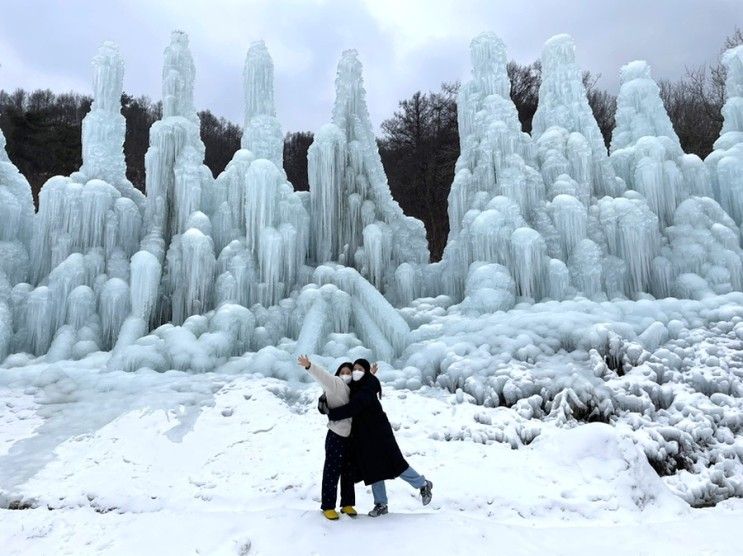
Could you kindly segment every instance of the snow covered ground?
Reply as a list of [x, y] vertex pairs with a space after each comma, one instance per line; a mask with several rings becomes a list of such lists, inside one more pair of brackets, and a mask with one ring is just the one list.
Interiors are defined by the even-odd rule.
[[[383, 401], [408, 462], [435, 482], [433, 504], [423, 509], [415, 491], [399, 480], [389, 484], [391, 514], [375, 521], [365, 516], [330, 523], [318, 512], [325, 420], [314, 408], [319, 387], [248, 374], [102, 371], [109, 355], [98, 352], [78, 362], [37, 363], [0, 371], [0, 494], [3, 508], [0, 519], [0, 542], [7, 554], [408, 554], [463, 554], [505, 552], [513, 554], [664, 554], [740, 554], [737, 526], [743, 518], [743, 501], [734, 497], [712, 508], [692, 509], [659, 478], [626, 428], [594, 423], [569, 428], [549, 420], [533, 422], [536, 438], [514, 450], [508, 442], [493, 442], [488, 431], [527, 430], [516, 408], [486, 407], [468, 402], [468, 397], [433, 387], [412, 391], [386, 386]], [[372, 504], [369, 488], [358, 487], [358, 510], [368, 510]]]

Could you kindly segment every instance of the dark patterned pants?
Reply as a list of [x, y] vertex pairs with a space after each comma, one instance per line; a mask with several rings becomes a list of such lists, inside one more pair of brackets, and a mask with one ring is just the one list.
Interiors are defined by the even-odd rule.
[[341, 506], [353, 506], [355, 502], [355, 496], [353, 472], [352, 457], [350, 453], [350, 438], [345, 438], [328, 429], [325, 445], [325, 459], [322, 482], [322, 510], [334, 509], [337, 497], [337, 486], [340, 478], [341, 490]]

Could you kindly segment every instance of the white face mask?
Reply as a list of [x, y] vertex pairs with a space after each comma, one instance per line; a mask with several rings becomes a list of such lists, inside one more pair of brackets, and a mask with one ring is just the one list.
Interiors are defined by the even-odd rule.
[[357, 381], [361, 379], [364, 375], [365, 374], [364, 371], [355, 370], [352, 372], [353, 380], [356, 381]]
[[351, 382], [352, 378], [352, 376], [350, 375], [341, 375], [340, 378], [347, 384]]

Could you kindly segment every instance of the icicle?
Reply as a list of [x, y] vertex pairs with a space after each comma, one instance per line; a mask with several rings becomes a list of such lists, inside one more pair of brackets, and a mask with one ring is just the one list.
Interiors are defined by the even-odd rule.
[[584, 239], [577, 244], [570, 258], [570, 270], [571, 280], [575, 286], [581, 293], [587, 297], [592, 298], [601, 292], [603, 288], [603, 281], [602, 254], [600, 248], [592, 241], [588, 239]]
[[556, 300], [561, 300], [566, 298], [569, 287], [570, 277], [568, 269], [563, 261], [555, 259], [550, 259], [549, 264], [549, 297]]
[[517, 228], [511, 235], [510, 242], [510, 253], [511, 267], [516, 287], [516, 294], [523, 297], [539, 300], [544, 296], [547, 289], [547, 262], [546, 249], [544, 241], [538, 232], [530, 228]]
[[550, 206], [550, 210], [554, 225], [558, 232], [562, 260], [568, 260], [575, 246], [578, 242], [586, 237], [587, 231], [587, 214], [586, 209], [582, 203], [574, 197], [569, 195], [561, 194], [555, 197]]
[[101, 293], [100, 306], [100, 311], [101, 317], [103, 349], [111, 349], [116, 342], [122, 325], [127, 316], [130, 312], [130, 293], [129, 286], [122, 280], [116, 278], [112, 278], [106, 282]]

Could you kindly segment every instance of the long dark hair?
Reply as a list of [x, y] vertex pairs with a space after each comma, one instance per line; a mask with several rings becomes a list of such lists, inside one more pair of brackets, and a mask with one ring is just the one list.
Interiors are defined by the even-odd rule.
[[345, 368], [347, 368], [352, 371], [353, 371], [353, 363], [349, 361], [348, 361], [341, 363], [337, 370], [335, 374], [335, 376], [340, 376], [341, 371]]

